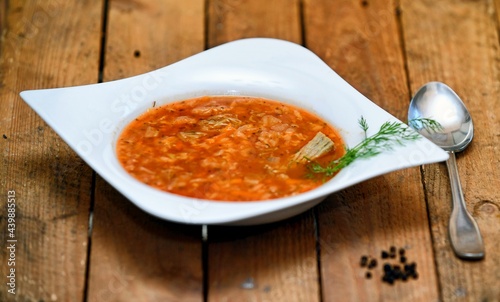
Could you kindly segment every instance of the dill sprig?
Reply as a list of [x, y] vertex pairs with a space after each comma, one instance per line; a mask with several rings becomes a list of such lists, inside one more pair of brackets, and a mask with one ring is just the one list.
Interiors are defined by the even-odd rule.
[[408, 125], [414, 129], [418, 131], [423, 130], [430, 134], [438, 132], [442, 130], [444, 130], [443, 129], [442, 125], [438, 122], [432, 119], [428, 118], [416, 118], [414, 119], [408, 120]]
[[366, 120], [362, 115], [360, 119], [358, 122], [359, 125], [364, 132], [365, 139], [369, 138], [367, 136], [367, 132], [369, 128], [369, 127]]
[[358, 123], [365, 134], [365, 139], [353, 148], [347, 148], [345, 154], [339, 159], [332, 161], [325, 167], [316, 162], [312, 162], [307, 165], [311, 173], [316, 174], [322, 174], [327, 177], [333, 176], [334, 174], [358, 159], [364, 159], [376, 156], [384, 151], [392, 150], [397, 145], [403, 146], [407, 142], [414, 141], [422, 137], [419, 134], [402, 123], [398, 122], [386, 122], [382, 124], [378, 132], [368, 137], [367, 135], [368, 125], [365, 118], [361, 117]]

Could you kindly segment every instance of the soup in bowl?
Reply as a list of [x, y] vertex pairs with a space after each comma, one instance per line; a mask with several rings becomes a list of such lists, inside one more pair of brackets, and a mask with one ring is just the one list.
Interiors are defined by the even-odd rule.
[[121, 165], [127, 172], [143, 183], [167, 192], [195, 198], [224, 201], [252, 201], [273, 199], [296, 195], [316, 188], [333, 176], [324, 176], [313, 173], [309, 166], [312, 162], [325, 166], [341, 157], [345, 152], [342, 139], [338, 131], [319, 117], [298, 107], [268, 99], [244, 96], [205, 96], [197, 98], [179, 101], [150, 109], [133, 120], [123, 131], [117, 141], [117, 155]]

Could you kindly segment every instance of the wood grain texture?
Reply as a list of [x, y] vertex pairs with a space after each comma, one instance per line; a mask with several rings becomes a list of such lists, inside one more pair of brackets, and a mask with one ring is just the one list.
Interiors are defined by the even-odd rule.
[[[0, 287], [0, 301], [379, 301], [500, 301], [500, 252], [497, 247], [500, 236], [500, 129], [500, 55], [499, 48], [500, 0], [390, 0], [182, 0], [111, 0], [107, 1], [17, 0], [0, 0], [0, 244], [0, 272], [7, 276], [7, 191], [16, 191], [16, 296], [9, 295], [4, 281]], [[21, 90], [97, 83], [99, 76], [103, 8], [108, 8], [103, 80], [109, 81], [139, 74], [164, 66], [223, 43], [247, 37], [274, 37], [305, 45], [363, 94], [404, 122], [411, 95], [426, 81], [441, 80], [456, 90], [470, 110], [475, 124], [475, 138], [469, 148], [456, 157], [468, 207], [479, 223], [486, 246], [486, 257], [483, 261], [469, 262], [456, 258], [450, 246], [447, 227], [452, 203], [445, 164], [435, 164], [390, 173], [336, 193], [315, 209], [281, 222], [253, 227], [208, 227], [208, 242], [201, 244], [201, 227], [176, 224], [160, 220], [141, 211], [97, 175], [93, 187], [92, 170], [18, 97]], [[418, 279], [391, 285], [381, 282], [382, 264], [379, 254], [393, 245], [406, 248], [408, 261], [417, 263]], [[369, 255], [379, 260], [371, 279], [365, 279], [366, 268], [360, 268], [361, 255]], [[94, 212], [90, 252], [88, 234], [89, 210]]]
[[170, 223], [151, 216], [133, 205], [107, 183], [100, 178], [96, 182], [96, 202], [94, 210], [94, 220], [92, 238], [91, 264], [89, 278], [89, 288], [88, 301], [203, 301], [201, 234], [200, 226], [189, 226]]
[[204, 50], [205, 27], [204, 18], [204, 0], [191, 0], [179, 1], [175, 0], [157, 1], [125, 0], [111, 0], [109, 7], [109, 18], [107, 34], [106, 57], [104, 75], [106, 81], [118, 79], [143, 73], [163, 67]]
[[500, 301], [500, 252], [497, 247], [500, 236], [500, 163], [498, 158], [499, 146], [500, 113], [499, 66], [500, 58], [497, 26], [498, 21], [492, 1], [418, 1], [402, 1], [402, 17], [411, 86], [413, 92], [428, 80], [438, 80], [446, 83], [456, 91], [470, 111], [474, 122], [475, 137], [471, 145], [463, 152], [457, 155], [458, 168], [468, 209], [476, 219], [482, 232], [486, 248], [486, 256], [483, 261], [475, 262], [464, 261], [455, 257], [451, 248], [447, 228], [451, 207], [451, 198], [446, 167], [442, 165], [429, 166], [424, 169], [426, 192], [430, 211], [432, 232], [443, 301]]
[[333, 1], [304, 0], [305, 45], [323, 59], [336, 72], [355, 88], [387, 111], [403, 121], [406, 120], [407, 109], [406, 105], [409, 100], [409, 93], [406, 87], [406, 78], [403, 53], [399, 39], [396, 8], [393, 1], [381, 3], [377, 1]]
[[209, 0], [208, 13], [208, 47], [216, 46], [233, 40], [247, 38], [260, 37], [277, 38], [301, 44], [301, 41], [300, 4], [298, 0], [275, 0], [271, 1], [253, 0]]
[[260, 226], [244, 227], [209, 227], [208, 272], [208, 301], [320, 301], [319, 291], [314, 221], [313, 213], [309, 211], [303, 214], [283, 222]]
[[[172, 224], [155, 218], [138, 209], [98, 176], [96, 183], [94, 215], [94, 226], [92, 236], [91, 264], [89, 278], [89, 301], [202, 301], [203, 297], [201, 227]], [[104, 69], [104, 81], [131, 76], [162, 67], [204, 50], [204, 8], [202, 0], [177, 1], [120, 1], [110, 1]]]
[[4, 31], [6, 31], [6, 26], [7, 22], [6, 17], [7, 19], [7, 8], [8, 8], [6, 0], [1, 0], [0, 3], [0, 36], [3, 36]]
[[0, 140], [1, 156], [0, 183], [1, 242], [0, 263], [2, 275], [7, 275], [7, 260], [6, 239], [7, 190], [15, 190], [16, 202], [16, 296], [9, 294], [3, 281], [0, 289], [0, 301], [80, 301], [84, 295], [86, 265], [87, 261], [88, 227], [91, 181], [91, 170], [78, 157], [20, 98], [18, 94], [21, 90], [66, 86], [93, 83], [97, 81], [99, 49], [101, 5], [100, 1], [72, 3], [61, 1], [9, 1], [1, 44], [0, 59], [0, 127], [2, 136]]
[[[319, 291], [314, 222], [311, 210], [305, 214], [283, 223], [257, 227], [208, 227], [208, 301], [320, 301]], [[297, 43], [301, 42], [299, 1], [260, 1], [226, 0], [224, 1], [209, 1], [208, 46], [214, 46], [240, 38], [259, 37], [270, 37], [283, 39]]]
[[[439, 301], [439, 294], [432, 252], [432, 239], [428, 231], [428, 218], [419, 168], [412, 168], [375, 178], [330, 196], [327, 201], [318, 206], [319, 243], [321, 254], [320, 262], [322, 270], [323, 301]], [[349, 83], [374, 102], [405, 122], [409, 99], [403, 49], [400, 38], [396, 5], [393, 1], [337, 1], [305, 0], [304, 6], [306, 46], [317, 54]], [[387, 250], [392, 246], [406, 248], [408, 261], [417, 263], [419, 279], [405, 282], [398, 282], [392, 286], [381, 281], [384, 263], [393, 261], [381, 260], [381, 250]], [[378, 259], [378, 266], [372, 270], [372, 279], [365, 279], [366, 268], [360, 268], [360, 259], [363, 254]]]
[[500, 21], [500, 0], [494, 0], [493, 3], [494, 1], [494, 6], [493, 8], [496, 14], [496, 22]]

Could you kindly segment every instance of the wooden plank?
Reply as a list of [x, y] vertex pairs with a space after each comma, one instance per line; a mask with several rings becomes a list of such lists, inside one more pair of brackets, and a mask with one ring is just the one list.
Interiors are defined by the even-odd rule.
[[7, 10], [8, 6], [7, 5], [7, 1], [3, 0], [1, 1], [0, 2], [0, 35], [3, 36], [4, 32], [5, 30], [6, 32], [6, 26], [7, 22], [6, 20], [7, 14]]
[[439, 1], [402, 1], [402, 16], [404, 36], [412, 93], [427, 81], [436, 80], [444, 82], [451, 86], [463, 100], [470, 111], [474, 122], [475, 138], [467, 150], [457, 155], [457, 162], [467, 206], [477, 221], [482, 232], [486, 248], [486, 256], [483, 261], [475, 262], [464, 261], [455, 257], [451, 248], [448, 233], [448, 221], [451, 209], [451, 198], [446, 168], [443, 164], [425, 167], [424, 178], [431, 219], [431, 226], [443, 301], [498, 301], [500, 297], [500, 252], [497, 247], [500, 234], [500, 190], [500, 167], [498, 158], [500, 119], [500, 100], [499, 44], [495, 8], [491, 1]]
[[260, 226], [238, 227], [208, 227], [208, 234], [209, 244], [208, 249], [208, 301], [320, 301], [315, 239], [314, 218], [311, 210], [303, 214], [282, 222]]
[[[426, 207], [419, 168], [411, 168], [375, 178], [333, 195], [318, 207], [318, 219], [323, 301], [437, 301], [439, 297], [431, 238], [429, 233]], [[409, 99], [402, 47], [398, 27], [398, 17], [395, 1], [345, 1], [305, 0], [304, 6], [306, 46], [316, 53], [340, 75], [371, 100], [405, 122]], [[381, 259], [381, 251], [388, 250], [392, 246], [405, 248], [408, 261], [417, 263], [419, 278], [390, 285], [382, 281], [383, 272], [382, 264], [395, 262]], [[360, 267], [360, 257], [367, 254], [378, 261], [377, 267], [371, 270], [372, 278], [368, 279], [364, 276], [368, 270]]]
[[104, 73], [105, 81], [109, 81], [143, 73], [163, 67], [204, 50], [204, 0], [188, 0], [184, 1], [168, 0], [166, 1], [112, 1], [110, 4], [106, 51], [106, 59]]
[[190, 226], [170, 223], [151, 216], [133, 205], [107, 183], [99, 178], [96, 185], [96, 202], [94, 210], [94, 218], [92, 238], [91, 264], [89, 278], [89, 288], [88, 301], [203, 301], [201, 234], [200, 226]]
[[[102, 179], [98, 176], [96, 183], [90, 274], [89, 279], [89, 301], [202, 301], [203, 297], [201, 227], [193, 226], [179, 225], [159, 220], [143, 212], [134, 206]], [[204, 0], [175, 1], [161, 1], [110, 1], [105, 60], [104, 81], [135, 75], [167, 65], [203, 50], [204, 46]]]
[[250, 0], [208, 0], [209, 5], [208, 8], [209, 13], [208, 28], [208, 47], [213, 47], [232, 40], [256, 37], [260, 37], [277, 38], [301, 44], [301, 31], [299, 1], [295, 0], [254, 1]]
[[[208, 300], [213, 301], [319, 301], [319, 290], [315, 239], [314, 218], [311, 211], [287, 221], [269, 225], [250, 227], [208, 227]], [[254, 37], [273, 37], [300, 43], [301, 39], [299, 1], [278, 0], [273, 1], [209, 0], [208, 33], [208, 46], [215, 46], [235, 39]]]
[[500, 0], [495, 0], [494, 3], [494, 7], [496, 14], [496, 21], [498, 22], [500, 19]]
[[[88, 237], [88, 224], [92, 170], [20, 99], [18, 93], [23, 90], [87, 84], [97, 82], [100, 34], [101, 1], [71, 3], [63, 1], [52, 0], [48, 1], [9, 1], [7, 11], [0, 53], [0, 126], [1, 132], [0, 145], [1, 151], [0, 190], [2, 198], [0, 202], [0, 221], [2, 249], [0, 261], [2, 275], [7, 276], [8, 269], [15, 268], [16, 294], [7, 293], [9, 287], [3, 281], [0, 290], [0, 301], [82, 301], [84, 294]], [[7, 196], [11, 190], [15, 192], [16, 205], [15, 238], [15, 267], [7, 264], [11, 254], [6, 252], [7, 220]]]

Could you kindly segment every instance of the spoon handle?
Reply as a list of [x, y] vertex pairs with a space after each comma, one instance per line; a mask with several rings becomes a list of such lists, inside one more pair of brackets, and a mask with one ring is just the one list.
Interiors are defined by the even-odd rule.
[[462, 258], [469, 259], [479, 259], [484, 257], [484, 245], [477, 223], [467, 210], [461, 186], [454, 152], [449, 152], [449, 158], [446, 162], [450, 179], [453, 204], [453, 207], [450, 219], [449, 230], [452, 247], [457, 255]]

